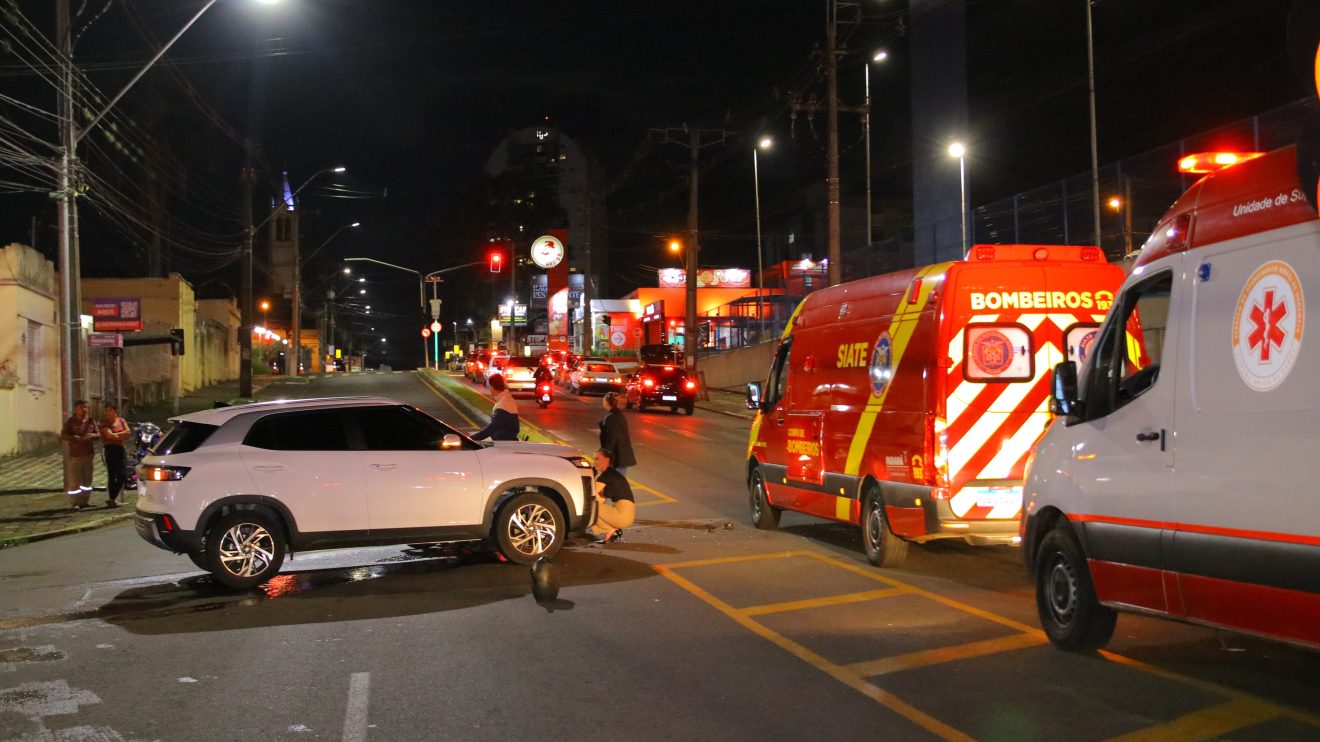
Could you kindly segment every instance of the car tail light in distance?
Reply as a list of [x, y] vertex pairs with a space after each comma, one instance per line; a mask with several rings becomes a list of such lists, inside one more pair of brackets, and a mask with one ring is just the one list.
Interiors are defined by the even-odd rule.
[[170, 466], [144, 466], [139, 471], [139, 478], [149, 481], [175, 481], [182, 480], [190, 470], [190, 467]]
[[690, 379], [685, 381], [684, 388], [689, 391], [695, 390], [697, 386], [696, 381]]

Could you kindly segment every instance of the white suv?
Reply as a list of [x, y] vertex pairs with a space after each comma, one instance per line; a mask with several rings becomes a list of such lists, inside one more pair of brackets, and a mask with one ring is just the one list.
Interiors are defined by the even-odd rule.
[[170, 551], [185, 554], [229, 587], [251, 587], [276, 575], [287, 552], [357, 546], [491, 540], [510, 561], [523, 564], [556, 554], [568, 533], [584, 531], [593, 516], [592, 464], [572, 448], [550, 444], [505, 442], [486, 447], [411, 406], [385, 399], [361, 397], [270, 402], [215, 409], [174, 418], [174, 427], [137, 468], [143, 488], [137, 504], [136, 527], [141, 538]]

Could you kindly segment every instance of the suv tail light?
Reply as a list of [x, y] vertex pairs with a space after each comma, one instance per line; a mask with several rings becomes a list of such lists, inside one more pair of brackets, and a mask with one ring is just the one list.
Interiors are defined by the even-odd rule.
[[149, 481], [175, 481], [182, 480], [190, 470], [190, 467], [172, 466], [144, 466], [139, 469], [139, 478]]
[[684, 384], [684, 388], [689, 391], [694, 391], [697, 387], [696, 380], [687, 379]]
[[655, 380], [649, 377], [642, 380], [642, 385], [647, 388], [653, 388], [655, 384]]

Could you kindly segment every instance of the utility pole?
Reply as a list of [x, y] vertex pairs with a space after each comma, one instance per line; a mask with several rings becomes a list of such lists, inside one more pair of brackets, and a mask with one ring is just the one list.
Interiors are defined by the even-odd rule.
[[253, 249], [254, 233], [252, 207], [252, 199], [255, 171], [252, 162], [252, 151], [255, 144], [245, 140], [245, 164], [241, 174], [242, 196], [242, 211], [244, 227], [244, 239], [241, 261], [241, 289], [240, 324], [238, 341], [240, 350], [239, 397], [251, 398], [253, 394], [252, 365], [252, 325], [254, 313], [253, 296]]
[[838, 112], [836, 35], [837, 7], [836, 0], [827, 0], [826, 47], [825, 51], [827, 79], [826, 103], [827, 113], [827, 172], [826, 179], [827, 201], [827, 234], [828, 282], [831, 286], [841, 283], [840, 214], [840, 189], [838, 151]]
[[[687, 230], [687, 243], [685, 247], [685, 331], [684, 344], [685, 362], [689, 371], [695, 373], [697, 366], [698, 335], [696, 307], [697, 285], [697, 273], [699, 265], [699, 153], [702, 148], [721, 144], [736, 133], [719, 129], [701, 129], [684, 127], [678, 128], [652, 129], [652, 134], [662, 136], [662, 143], [677, 144], [687, 147], [690, 151], [689, 198], [689, 208]], [[686, 141], [678, 137], [680, 132], [687, 134]], [[705, 135], [718, 138], [703, 142]]]
[[81, 329], [80, 253], [78, 243], [75, 178], [77, 133], [74, 118], [74, 71], [72, 61], [72, 34], [68, 0], [56, 0], [56, 31], [58, 48], [62, 59], [58, 113], [61, 147], [60, 188], [53, 196], [58, 199], [60, 292], [61, 347], [64, 415], [72, 414], [74, 402], [85, 397]]
[[1084, 0], [1086, 7], [1089, 105], [1090, 121], [1090, 144], [1095, 245], [1102, 247], [1100, 195], [1099, 186], [1096, 98], [1093, 38], [1092, 9], [1093, 0]]
[[[300, 288], [301, 280], [301, 247], [300, 230], [295, 223], [293, 231], [292, 299], [291, 305], [290, 349], [292, 353], [292, 361], [286, 356], [286, 373], [298, 377], [301, 364], [301, 292]], [[301, 210], [295, 210], [293, 217], [295, 221], [300, 220]]]

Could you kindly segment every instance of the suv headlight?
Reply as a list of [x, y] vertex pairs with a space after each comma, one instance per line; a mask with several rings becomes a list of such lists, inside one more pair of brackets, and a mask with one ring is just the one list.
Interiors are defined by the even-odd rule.
[[583, 456], [575, 456], [568, 459], [575, 467], [582, 469], [587, 469], [589, 470], [593, 468], [592, 462]]

